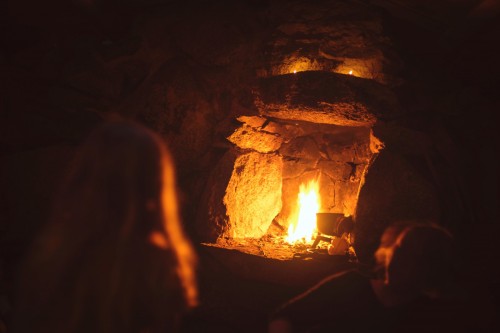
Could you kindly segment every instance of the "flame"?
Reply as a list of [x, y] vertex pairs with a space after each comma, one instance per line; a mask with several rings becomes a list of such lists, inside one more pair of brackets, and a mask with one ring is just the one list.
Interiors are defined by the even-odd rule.
[[290, 224], [288, 231], [287, 242], [294, 243], [300, 240], [304, 241], [306, 243], [311, 243], [316, 230], [316, 214], [319, 210], [320, 206], [319, 187], [317, 179], [305, 184], [301, 184], [299, 188], [298, 203], [299, 211], [297, 221]]
[[293, 73], [296, 74], [297, 72], [297, 70], [293, 70]]
[[349, 75], [352, 75], [353, 73], [353, 71], [351, 69], [349, 72]]

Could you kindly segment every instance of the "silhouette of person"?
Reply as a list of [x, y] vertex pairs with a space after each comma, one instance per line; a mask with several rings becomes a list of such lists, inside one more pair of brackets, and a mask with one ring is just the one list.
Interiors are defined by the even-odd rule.
[[[365, 273], [360, 270], [352, 270], [333, 275], [323, 280], [313, 287], [281, 306], [271, 316], [267, 331], [271, 333], [338, 331], [361, 332], [394, 332], [401, 331], [410, 332], [471, 331], [471, 322], [461, 320], [466, 313], [461, 300], [457, 295], [456, 265], [453, 238], [449, 232], [440, 226], [430, 223], [405, 222], [394, 224], [386, 229], [382, 235], [380, 245], [375, 254], [377, 268], [372, 273]], [[481, 331], [480, 326], [476, 324], [475, 329]]]
[[179, 327], [182, 313], [197, 304], [197, 288], [195, 278], [196, 256], [190, 243], [184, 235], [178, 214], [175, 178], [172, 158], [161, 138], [148, 129], [138, 124], [122, 120], [103, 123], [94, 130], [80, 148], [70, 172], [55, 202], [52, 217], [35, 242], [22, 270], [17, 301], [14, 306], [13, 332], [121, 332], [175, 332]]

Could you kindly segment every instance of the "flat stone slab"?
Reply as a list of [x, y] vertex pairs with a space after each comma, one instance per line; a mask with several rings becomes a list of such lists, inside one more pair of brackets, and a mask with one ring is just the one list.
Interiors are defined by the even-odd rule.
[[320, 71], [306, 71], [293, 74], [287, 74], [270, 77], [261, 78], [254, 92], [255, 104], [260, 114], [270, 117], [282, 119], [303, 121], [344, 126], [361, 126], [372, 127], [378, 119], [387, 120], [399, 114], [398, 102], [396, 97], [391, 90], [375, 81], [342, 74]]

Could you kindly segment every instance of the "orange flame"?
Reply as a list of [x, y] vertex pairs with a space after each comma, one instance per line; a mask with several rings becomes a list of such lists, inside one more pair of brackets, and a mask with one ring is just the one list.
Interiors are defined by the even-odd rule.
[[298, 203], [299, 213], [296, 222], [290, 224], [288, 231], [287, 242], [294, 243], [301, 240], [306, 243], [311, 243], [317, 228], [316, 225], [316, 214], [319, 210], [320, 206], [319, 187], [317, 179], [305, 184], [301, 184], [299, 188]]

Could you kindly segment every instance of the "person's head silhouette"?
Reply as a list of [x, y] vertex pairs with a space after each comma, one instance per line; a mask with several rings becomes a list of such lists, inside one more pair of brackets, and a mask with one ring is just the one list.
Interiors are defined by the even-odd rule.
[[452, 283], [454, 276], [454, 261], [453, 238], [449, 232], [440, 226], [430, 223], [400, 223], [387, 228], [382, 236], [380, 245], [375, 254], [377, 262], [384, 270], [385, 284], [395, 291], [400, 292], [414, 292], [423, 293], [431, 297], [437, 296], [443, 292], [447, 284]]
[[102, 124], [94, 130], [80, 148], [70, 172], [55, 203], [53, 216], [36, 243], [27, 265], [25, 281], [21, 286], [26, 291], [20, 301], [21, 331], [26, 331], [36, 327], [38, 332], [134, 332], [157, 327], [171, 327], [182, 310], [197, 303], [197, 291], [194, 275], [195, 255], [190, 244], [184, 235], [179, 221], [173, 161], [167, 148], [159, 136], [142, 126], [131, 122], [121, 121]]

